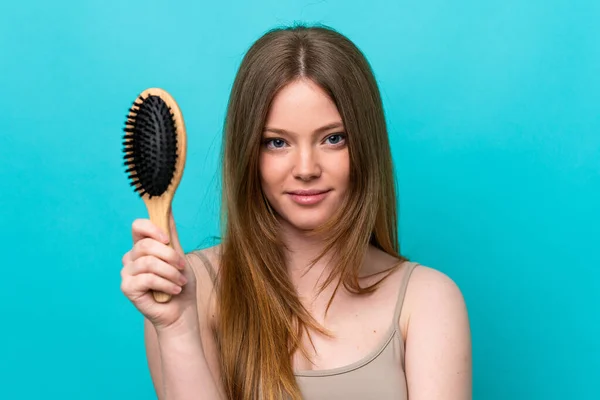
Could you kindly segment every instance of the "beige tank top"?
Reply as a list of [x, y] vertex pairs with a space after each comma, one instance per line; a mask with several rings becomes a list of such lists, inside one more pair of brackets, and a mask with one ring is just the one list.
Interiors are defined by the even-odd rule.
[[[352, 400], [356, 399], [399, 400], [408, 400], [408, 395], [404, 365], [404, 342], [399, 327], [399, 321], [407, 286], [412, 272], [418, 264], [413, 262], [406, 262], [395, 308], [393, 319], [382, 343], [378, 346], [365, 357], [349, 365], [333, 369], [295, 372], [296, 379], [304, 399], [309, 400]], [[199, 252], [195, 252], [204, 262], [210, 275], [214, 281], [215, 273], [208, 259]]]

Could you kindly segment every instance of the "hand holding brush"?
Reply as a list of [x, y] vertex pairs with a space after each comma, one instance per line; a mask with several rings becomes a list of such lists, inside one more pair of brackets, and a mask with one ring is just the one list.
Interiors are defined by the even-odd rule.
[[136, 219], [132, 226], [133, 248], [123, 256], [122, 291], [147, 318], [157, 326], [169, 326], [177, 322], [186, 309], [195, 310], [195, 276], [188, 266], [177, 235], [171, 207], [174, 195], [182, 176], [186, 158], [186, 133], [182, 113], [172, 96], [162, 89], [152, 88], [142, 92], [131, 107], [125, 124], [124, 149], [125, 165], [134, 190], [141, 196], [148, 210], [149, 219]]

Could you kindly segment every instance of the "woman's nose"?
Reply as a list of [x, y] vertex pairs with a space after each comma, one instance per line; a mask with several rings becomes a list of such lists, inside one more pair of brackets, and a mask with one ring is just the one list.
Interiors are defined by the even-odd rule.
[[322, 170], [319, 161], [319, 157], [316, 151], [312, 149], [303, 149], [298, 151], [294, 167], [293, 174], [295, 178], [305, 181], [308, 181], [317, 178], [321, 175]]

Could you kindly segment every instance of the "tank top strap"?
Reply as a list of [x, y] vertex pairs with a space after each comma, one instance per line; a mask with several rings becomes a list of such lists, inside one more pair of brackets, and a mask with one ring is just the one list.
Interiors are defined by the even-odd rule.
[[191, 252], [195, 255], [199, 258], [200, 258], [206, 269], [212, 281], [214, 287], [216, 284], [216, 273], [214, 269], [214, 268], [209, 260], [201, 251], [197, 250]]
[[419, 263], [413, 262], [406, 261], [403, 269], [404, 269], [397, 300], [394, 313], [394, 322], [396, 326], [400, 318], [401, 311], [410, 277], [413, 271], [418, 264]]

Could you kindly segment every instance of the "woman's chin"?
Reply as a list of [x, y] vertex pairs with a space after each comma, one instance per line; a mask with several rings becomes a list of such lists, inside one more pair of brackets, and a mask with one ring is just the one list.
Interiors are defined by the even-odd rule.
[[298, 218], [297, 216], [294, 218], [285, 218], [285, 224], [290, 228], [299, 231], [311, 231], [318, 228], [323, 224], [328, 221], [324, 218]]

